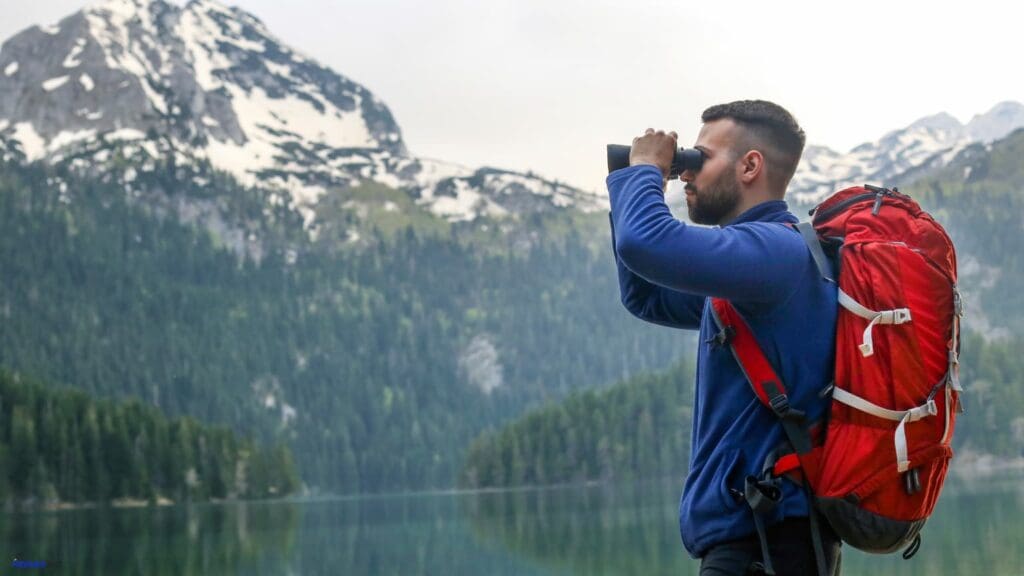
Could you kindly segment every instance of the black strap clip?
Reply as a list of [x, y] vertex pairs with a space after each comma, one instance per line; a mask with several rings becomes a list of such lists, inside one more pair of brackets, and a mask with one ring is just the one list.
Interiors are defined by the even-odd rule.
[[767, 540], [767, 532], [762, 516], [770, 514], [781, 501], [783, 496], [778, 480], [760, 480], [754, 476], [746, 476], [744, 490], [744, 498], [752, 512], [762, 553], [762, 561], [759, 567], [766, 575], [775, 576], [775, 572], [771, 561], [770, 552]]

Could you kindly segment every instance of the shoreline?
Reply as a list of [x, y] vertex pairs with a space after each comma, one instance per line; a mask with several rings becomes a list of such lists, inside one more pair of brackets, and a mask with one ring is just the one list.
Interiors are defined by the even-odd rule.
[[[54, 512], [106, 508], [116, 509], [163, 508], [184, 505], [210, 504], [287, 502], [304, 503], [401, 497], [440, 496], [450, 496], [553, 489], [577, 487], [590, 487], [615, 484], [616, 480], [582, 480], [584, 481], [495, 487], [461, 488], [457, 487], [385, 492], [371, 492], [351, 494], [310, 493], [279, 498], [254, 500], [233, 498], [178, 503], [161, 495], [154, 501], [130, 498], [119, 498], [104, 503], [92, 501], [86, 502], [66, 502], [62, 501], [27, 504], [8, 504], [7, 511], [30, 513], [39, 512]], [[1013, 472], [1024, 472], [1024, 457], [1007, 458], [991, 454], [964, 450], [954, 456], [947, 474], [965, 480], [976, 480]], [[678, 480], [678, 475], [664, 478]]]

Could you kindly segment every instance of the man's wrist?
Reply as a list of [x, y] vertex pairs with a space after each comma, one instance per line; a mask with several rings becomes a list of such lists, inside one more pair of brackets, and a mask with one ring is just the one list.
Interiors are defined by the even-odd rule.
[[631, 160], [630, 165], [631, 166], [646, 165], [650, 165], [662, 170], [662, 168], [656, 160], [654, 159], [639, 158], [635, 160]]
[[649, 178], [657, 178], [662, 185], [658, 187], [658, 192], [664, 195], [664, 179], [662, 174], [657, 166], [652, 164], [638, 164], [638, 165], [621, 168], [610, 173], [606, 180], [609, 196], [613, 204], [627, 181], [639, 183], [636, 179], [645, 180]]
[[640, 163], [621, 168], [610, 173], [607, 180], [611, 180], [614, 176], [615, 180], [628, 174], [633, 174], [637, 172], [645, 171], [651, 169], [655, 169], [660, 175], [661, 171], [660, 169], [656, 164], [650, 163]]
[[668, 168], [664, 167], [660, 165], [657, 159], [651, 158], [640, 157], [635, 159], [631, 158], [630, 161], [630, 166], [635, 166], [648, 165], [652, 166], [656, 168], [663, 174], [667, 174]]

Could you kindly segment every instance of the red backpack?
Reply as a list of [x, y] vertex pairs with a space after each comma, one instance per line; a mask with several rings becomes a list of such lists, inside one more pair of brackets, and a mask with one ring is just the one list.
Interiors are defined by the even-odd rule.
[[[825, 279], [837, 281], [840, 305], [836, 331], [834, 384], [827, 390], [833, 400], [825, 422], [805, 422], [799, 407], [789, 407], [784, 385], [766, 359], [745, 321], [727, 300], [712, 299], [713, 315], [759, 400], [779, 417], [791, 447], [766, 465], [762, 478], [748, 477], [746, 495], [762, 537], [766, 572], [772, 573], [760, 518], [779, 498], [778, 479], [787, 474], [802, 484], [814, 505], [844, 542], [862, 550], [885, 554], [907, 546], [904, 557], [913, 556], [920, 543], [919, 531], [935, 506], [952, 455], [951, 440], [959, 404], [959, 325], [962, 314], [954, 247], [944, 229], [911, 198], [897, 191], [865, 185], [841, 190], [813, 209], [813, 222], [797, 225]], [[825, 571], [814, 513], [811, 517], [819, 572]]]

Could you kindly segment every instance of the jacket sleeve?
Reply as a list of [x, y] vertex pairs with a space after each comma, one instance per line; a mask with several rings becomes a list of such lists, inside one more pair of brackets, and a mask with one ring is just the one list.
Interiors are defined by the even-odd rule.
[[622, 304], [630, 313], [641, 319], [655, 324], [676, 328], [695, 329], [699, 328], [706, 298], [702, 296], [682, 293], [655, 285], [634, 273], [624, 265], [615, 248], [615, 240], [614, 221], [609, 213], [613, 241], [612, 246], [616, 262]]
[[782, 302], [794, 293], [808, 263], [807, 250], [800, 236], [779, 223], [755, 222], [712, 228], [689, 225], [674, 218], [665, 204], [660, 171], [654, 166], [641, 165], [614, 171], [607, 179], [611, 208], [616, 255], [625, 267], [648, 282], [663, 288], [695, 295], [719, 297], [739, 303], [758, 305]]

